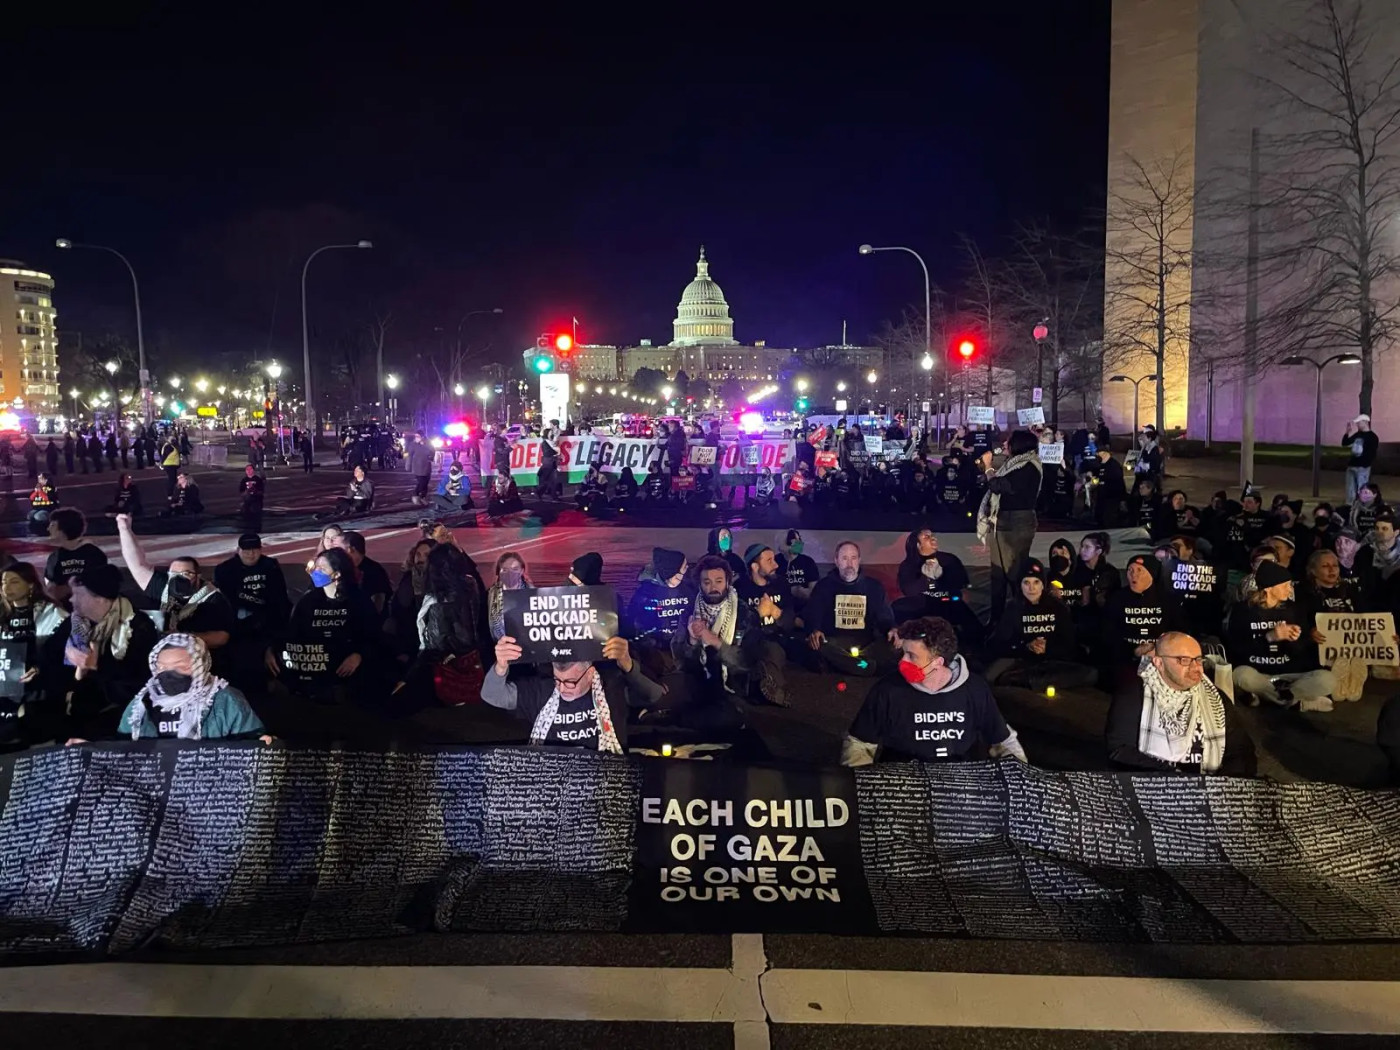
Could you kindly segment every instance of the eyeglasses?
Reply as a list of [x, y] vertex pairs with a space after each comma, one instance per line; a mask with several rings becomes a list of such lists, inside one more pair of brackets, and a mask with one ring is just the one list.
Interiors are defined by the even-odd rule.
[[566, 688], [572, 688], [578, 685], [588, 674], [593, 668], [587, 667], [576, 677], [572, 679], [562, 679], [556, 673], [553, 677], [556, 685]]
[[1179, 668], [1187, 669], [1193, 666], [1203, 667], [1204, 663], [1204, 656], [1193, 656], [1166, 654], [1157, 654], [1164, 661], [1174, 661]]

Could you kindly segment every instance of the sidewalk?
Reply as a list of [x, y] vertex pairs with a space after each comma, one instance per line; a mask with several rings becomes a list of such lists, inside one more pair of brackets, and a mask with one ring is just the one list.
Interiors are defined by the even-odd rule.
[[[1168, 461], [1164, 490], [1182, 489], [1187, 493], [1189, 502], [1197, 506], [1205, 506], [1216, 491], [1223, 489], [1231, 499], [1240, 498], [1239, 460], [1236, 455], [1212, 458], [1193, 458], [1175, 457]], [[1256, 475], [1252, 480], [1255, 487], [1261, 490], [1266, 508], [1276, 493], [1283, 492], [1293, 499], [1303, 499], [1308, 508], [1321, 500], [1337, 506], [1345, 502], [1345, 471], [1323, 469], [1320, 475], [1320, 495], [1314, 499], [1311, 495], [1311, 468], [1256, 464]], [[1400, 499], [1400, 475], [1373, 475], [1372, 479], [1391, 500]]]

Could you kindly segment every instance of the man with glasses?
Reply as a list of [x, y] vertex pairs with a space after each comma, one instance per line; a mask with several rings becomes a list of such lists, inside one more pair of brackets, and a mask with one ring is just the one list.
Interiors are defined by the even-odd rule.
[[1106, 729], [1109, 760], [1116, 766], [1133, 770], [1195, 775], [1206, 774], [1253, 776], [1257, 773], [1255, 746], [1230, 703], [1205, 676], [1202, 649], [1196, 639], [1183, 632], [1168, 632], [1158, 639], [1150, 658], [1144, 659], [1136, 677], [1120, 686], [1110, 706]]
[[116, 520], [123, 558], [130, 573], [148, 601], [158, 603], [159, 616], [156, 621], [163, 633], [180, 633], [192, 635], [203, 641], [210, 652], [214, 653], [228, 644], [236, 621], [231, 603], [214, 585], [202, 579], [198, 561], [192, 557], [181, 557], [172, 560], [168, 569], [153, 568], [133, 533], [130, 515], [117, 515]]
[[511, 664], [522, 656], [522, 649], [513, 637], [506, 635], [495, 644], [495, 666], [486, 673], [480, 694], [485, 702], [530, 723], [530, 744], [571, 747], [620, 754], [626, 750], [628, 707], [652, 704], [664, 693], [663, 687], [647, 678], [631, 657], [626, 639], [614, 636], [603, 645], [604, 662], [556, 662], [551, 665], [552, 677], [526, 677], [512, 682], [508, 677]]

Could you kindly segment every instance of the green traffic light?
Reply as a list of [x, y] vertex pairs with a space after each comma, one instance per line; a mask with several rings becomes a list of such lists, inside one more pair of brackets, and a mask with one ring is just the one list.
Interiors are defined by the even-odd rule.
[[536, 357], [533, 363], [534, 370], [539, 373], [547, 373], [552, 372], [554, 366], [552, 359], [546, 356]]

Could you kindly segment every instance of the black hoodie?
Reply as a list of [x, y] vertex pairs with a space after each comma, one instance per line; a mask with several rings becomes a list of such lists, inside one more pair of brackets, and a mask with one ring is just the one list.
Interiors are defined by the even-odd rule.
[[[721, 526], [710, 530], [707, 539], [707, 554], [722, 556], [730, 566], [735, 580], [746, 575], [746, 569], [741, 558], [733, 550], [733, 531]], [[727, 551], [721, 551], [718, 544], [718, 535], [722, 527], [731, 533], [731, 549]]]
[[[1079, 600], [1079, 584], [1076, 578], [1078, 559], [1076, 545], [1065, 537], [1059, 537], [1050, 546], [1051, 555], [1046, 559], [1047, 581], [1052, 590], [1063, 600], [1072, 604]], [[1062, 570], [1055, 563], [1054, 550], [1064, 548], [1068, 550], [1067, 560]]]
[[[898, 569], [897, 578], [901, 594], [912, 598], [923, 597], [936, 602], [962, 601], [962, 592], [970, 586], [969, 578], [965, 567], [961, 560], [951, 553], [940, 551], [927, 557], [920, 555], [917, 549], [917, 538], [922, 529], [916, 529], [907, 536], [905, 543], [905, 557]], [[923, 569], [926, 563], [936, 561], [941, 568], [941, 574], [935, 579], [924, 574]]]
[[[1018, 584], [1016, 596], [1011, 600], [997, 625], [991, 645], [991, 656], [1012, 658], [1030, 661], [1057, 660], [1070, 660], [1075, 658], [1075, 629], [1069, 608], [1047, 588], [1038, 603], [1033, 605], [1020, 593]], [[1037, 636], [1046, 638], [1046, 648], [1044, 654], [1035, 654], [1028, 647]]]
[[1099, 656], [1103, 663], [1119, 667], [1130, 666], [1136, 668], [1139, 658], [1135, 651], [1143, 642], [1154, 641], [1166, 632], [1177, 629], [1179, 625], [1174, 602], [1161, 583], [1161, 566], [1154, 554], [1131, 558], [1129, 564], [1141, 564], [1153, 578], [1147, 591], [1136, 593], [1125, 582], [1124, 586], [1108, 596], [1102, 615]]

